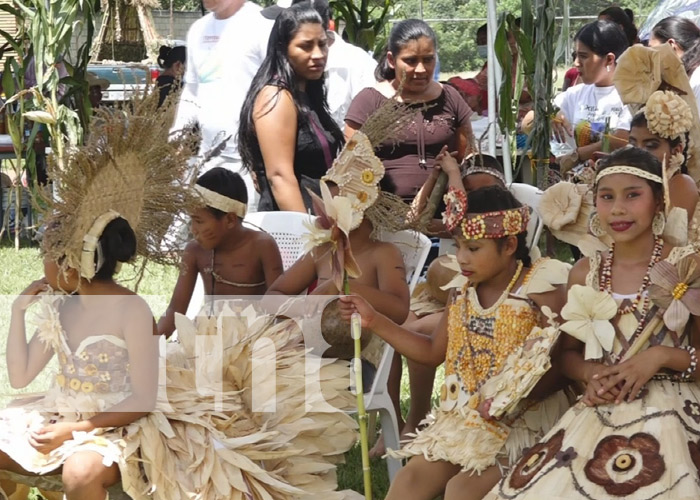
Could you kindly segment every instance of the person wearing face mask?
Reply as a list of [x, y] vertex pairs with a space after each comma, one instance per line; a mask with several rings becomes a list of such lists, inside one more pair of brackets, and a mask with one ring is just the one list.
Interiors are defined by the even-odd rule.
[[[482, 69], [474, 78], [481, 88], [481, 101], [483, 105], [481, 114], [485, 116], [488, 114], [488, 62], [484, 62]], [[488, 56], [487, 35], [488, 35], [487, 24], [483, 24], [477, 31], [476, 37], [477, 49], [477, 53], [482, 59], [486, 60]], [[532, 99], [526, 87], [524, 88], [519, 98], [519, 113], [518, 122], [522, 119], [528, 111], [532, 110]], [[517, 71], [517, 60], [518, 56], [516, 39], [512, 32], [508, 32], [508, 41], [512, 56], [512, 73], [514, 78]], [[520, 17], [515, 20], [516, 27], [520, 25]]]

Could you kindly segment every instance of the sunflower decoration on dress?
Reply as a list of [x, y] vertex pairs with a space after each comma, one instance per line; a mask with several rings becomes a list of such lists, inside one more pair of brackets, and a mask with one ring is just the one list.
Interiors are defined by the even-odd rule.
[[136, 234], [137, 244], [136, 255], [145, 259], [136, 274], [137, 285], [147, 260], [175, 265], [179, 260], [178, 242], [166, 234], [177, 216], [200, 203], [191, 185], [195, 177], [187, 162], [194, 155], [196, 140], [191, 132], [169, 137], [172, 111], [169, 106], [158, 108], [158, 93], [143, 96], [135, 95], [128, 108], [98, 108], [86, 144], [67, 150], [64, 170], [51, 161], [49, 167], [49, 177], [54, 181], [55, 195], [41, 193], [37, 204], [44, 213], [47, 228], [43, 237], [43, 248], [46, 256], [57, 263], [62, 272], [72, 269], [79, 271], [81, 278], [92, 280], [102, 263], [99, 239], [107, 224], [118, 217], [125, 218]]

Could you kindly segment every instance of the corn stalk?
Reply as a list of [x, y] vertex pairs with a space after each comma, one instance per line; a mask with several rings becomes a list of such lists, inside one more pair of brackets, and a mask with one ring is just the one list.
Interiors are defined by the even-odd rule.
[[[20, 179], [25, 167], [30, 169], [32, 179], [36, 180], [34, 143], [41, 127], [45, 126], [49, 134], [54, 160], [59, 168], [64, 168], [64, 144], [76, 145], [82, 140], [81, 120], [76, 112], [59, 102], [61, 84], [70, 88], [71, 82], [62, 81], [59, 74], [59, 68], [69, 51], [73, 33], [83, 25], [87, 25], [89, 42], [91, 42], [93, 29], [92, 24], [93, 14], [91, 1], [85, 0], [13, 0], [11, 5], [0, 5], [1, 9], [13, 15], [18, 25], [18, 35], [13, 35], [0, 29], [0, 34], [14, 50], [17, 55], [6, 59], [3, 76], [3, 87], [9, 98], [6, 103], [8, 131], [12, 139], [15, 156], [14, 168], [16, 176]], [[16, 218], [15, 247], [19, 248], [21, 189], [21, 183], [15, 188]], [[83, 57], [78, 73], [82, 76], [83, 96], [87, 97], [87, 86], [84, 79], [87, 59]], [[26, 76], [34, 77], [36, 83], [32, 88], [26, 88]], [[30, 133], [25, 137], [26, 120], [33, 121]], [[33, 74], [28, 74], [33, 62]]]
[[[513, 15], [509, 13], [501, 13], [494, 43], [494, 51], [503, 73], [501, 85], [499, 92], [499, 126], [505, 138], [503, 154], [510, 154], [511, 165], [517, 165], [517, 128], [520, 97], [526, 84], [528, 89], [532, 89], [532, 80], [535, 70], [535, 64], [532, 39], [532, 8], [529, 0], [522, 0], [522, 10], [521, 27], [517, 26]], [[508, 39], [510, 33], [515, 39], [515, 50], [510, 45]]]
[[[369, 455], [368, 418], [364, 402], [364, 390], [362, 377], [361, 348], [361, 317], [356, 311], [351, 318], [351, 333], [354, 343], [354, 352], [353, 365], [355, 376], [355, 386], [358, 415], [358, 422], [360, 433], [361, 456], [363, 475], [364, 492], [365, 500], [372, 500], [371, 473], [371, 467]], [[347, 271], [343, 270], [343, 290], [345, 295], [350, 295], [350, 287]]]
[[22, 192], [22, 184], [21, 179], [25, 162], [25, 147], [24, 136], [25, 118], [24, 114], [26, 93], [24, 89], [25, 77], [25, 69], [31, 60], [32, 54], [28, 39], [27, 27], [23, 21], [23, 15], [9, 4], [2, 4], [0, 9], [13, 15], [17, 20], [17, 34], [12, 34], [0, 29], [0, 34], [16, 54], [7, 58], [5, 62], [2, 78], [3, 89], [9, 98], [3, 106], [6, 117], [6, 127], [12, 141], [15, 159], [11, 164], [16, 181], [11, 190], [4, 211], [4, 218], [0, 235], [4, 234], [5, 229], [9, 230], [9, 221], [10, 207], [13, 200], [15, 205], [14, 236], [15, 249], [19, 250], [23, 220], [21, 208]]
[[536, 34], [535, 47], [534, 97], [535, 114], [534, 127], [530, 138], [532, 155], [532, 166], [535, 170], [537, 186], [541, 189], [547, 189], [549, 174], [549, 159], [551, 154], [550, 143], [551, 132], [550, 119], [554, 112], [552, 101], [553, 91], [553, 76], [555, 49], [554, 45], [555, 35], [555, 0], [540, 0], [537, 9], [537, 15], [535, 27]]

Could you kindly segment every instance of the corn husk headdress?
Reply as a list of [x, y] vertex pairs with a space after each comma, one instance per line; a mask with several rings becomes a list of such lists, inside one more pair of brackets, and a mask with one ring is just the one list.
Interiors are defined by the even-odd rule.
[[372, 221], [375, 235], [382, 231], [393, 232], [409, 228], [417, 229], [419, 218], [409, 217], [410, 207], [398, 196], [381, 190], [379, 184], [385, 173], [384, 166], [373, 150], [385, 141], [398, 140], [405, 129], [415, 117], [415, 108], [411, 108], [395, 99], [388, 99], [384, 104], [371, 114], [363, 125], [346, 144], [322, 180], [335, 183], [339, 188], [339, 195], [350, 199], [353, 212], [351, 230], [357, 228], [365, 217]]
[[91, 279], [99, 269], [101, 252], [99, 239], [106, 225], [117, 217], [124, 217], [136, 234], [136, 256], [164, 263], [177, 263], [176, 241], [168, 241], [167, 231], [177, 216], [201, 202], [189, 185], [192, 180], [187, 162], [194, 152], [195, 141], [191, 133], [169, 138], [169, 129], [172, 122], [172, 108], [168, 106], [158, 108], [158, 93], [145, 96], [135, 96], [127, 108], [99, 108], [93, 118], [91, 133], [85, 145], [67, 151], [64, 170], [59, 169], [52, 161], [49, 167], [49, 176], [54, 181], [55, 192], [53, 196], [44, 195], [39, 204], [46, 215], [46, 232], [43, 239], [43, 246], [46, 256], [59, 264], [61, 271], [66, 272], [70, 268], [78, 270], [82, 278]]
[[[665, 138], [682, 138], [684, 142], [686, 132], [688, 137], [686, 160], [689, 174], [697, 184], [700, 180], [700, 129], [697, 125], [700, 119], [697, 103], [686, 72], [682, 63], [668, 43], [652, 48], [637, 45], [631, 47], [620, 57], [614, 76], [614, 83], [622, 101], [626, 105], [635, 113], [643, 106], [649, 130]], [[681, 105], [682, 100], [686, 106]]]

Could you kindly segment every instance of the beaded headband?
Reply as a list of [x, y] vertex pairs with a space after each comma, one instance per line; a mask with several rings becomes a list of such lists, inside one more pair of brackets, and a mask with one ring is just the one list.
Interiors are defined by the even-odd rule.
[[477, 165], [473, 165], [464, 170], [462, 174], [462, 178], [475, 174], [485, 174], [490, 175], [498, 179], [501, 183], [505, 185], [506, 181], [504, 175], [496, 169]]
[[497, 239], [526, 232], [530, 216], [529, 207], [525, 204], [524, 206], [512, 209], [482, 213], [467, 213], [461, 223], [461, 228], [464, 238], [468, 240], [485, 239]]
[[598, 173], [595, 180], [595, 184], [597, 185], [601, 178], [608, 175], [619, 174], [628, 174], [643, 178], [659, 184], [663, 184], [663, 180], [661, 176], [648, 172], [637, 167], [623, 165], [619, 165], [603, 169], [603, 170]]
[[244, 218], [246, 214], [246, 205], [239, 201], [225, 196], [199, 185], [195, 185], [194, 189], [201, 197], [207, 206], [211, 207], [226, 213], [235, 213], [239, 218]]

